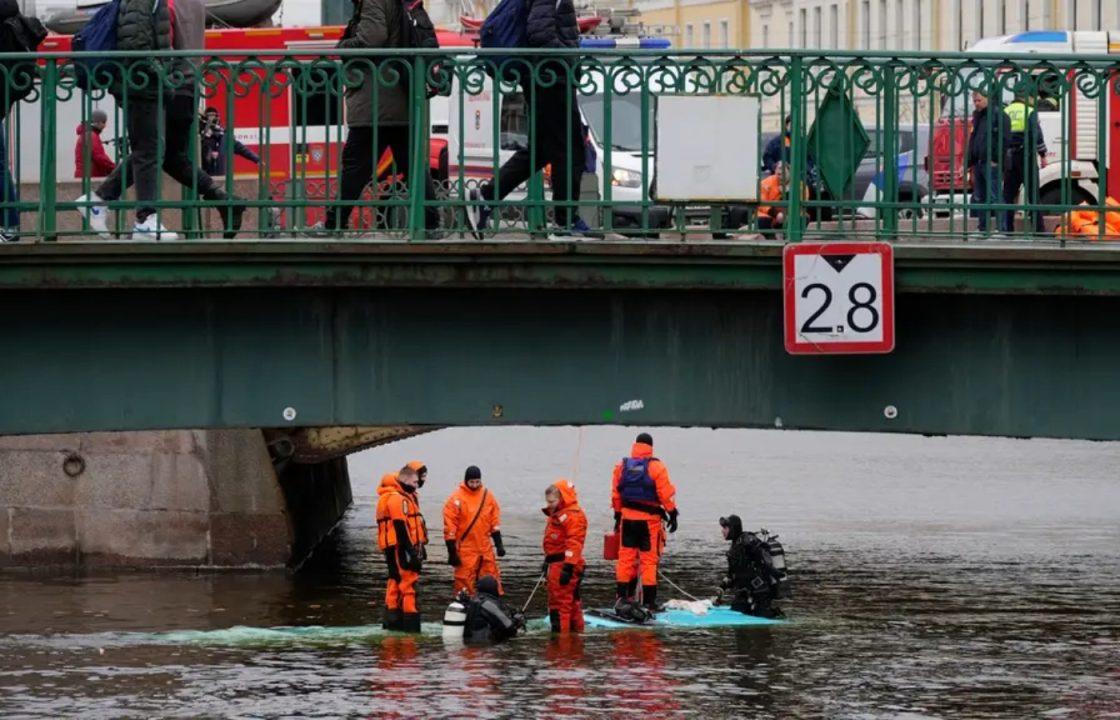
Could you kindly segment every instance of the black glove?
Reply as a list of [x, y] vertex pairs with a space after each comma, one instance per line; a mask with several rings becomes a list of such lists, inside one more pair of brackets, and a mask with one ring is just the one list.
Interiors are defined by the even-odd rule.
[[491, 534], [491, 536], [495, 546], [497, 557], [503, 557], [506, 555], [500, 531], [496, 531]]
[[420, 572], [422, 566], [421, 561], [413, 545], [400, 545], [400, 564], [402, 568], [415, 572]]
[[550, 563], [546, 560], [541, 563], [540, 572], [545, 575], [548, 571]]
[[512, 620], [516, 629], [520, 630], [526, 628], [526, 622], [524, 614], [518, 610], [514, 610], [512, 614]]
[[454, 567], [457, 567], [461, 565], [461, 561], [458, 555], [455, 540], [445, 540], [448, 553], [448, 564]]
[[668, 529], [670, 533], [675, 533], [678, 528], [678, 511], [675, 509], [669, 512], [669, 522]]
[[622, 517], [620, 512], [614, 512], [614, 532], [618, 533], [620, 528], [621, 522]]
[[562, 568], [559, 578], [559, 583], [561, 586], [565, 586], [570, 583], [574, 572], [574, 566], [569, 563], [565, 563]]

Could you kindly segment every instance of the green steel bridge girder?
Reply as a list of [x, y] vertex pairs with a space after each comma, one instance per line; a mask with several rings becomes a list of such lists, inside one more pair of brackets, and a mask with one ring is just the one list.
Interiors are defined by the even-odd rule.
[[6, 388], [0, 401], [0, 434], [188, 427], [304, 427], [343, 425], [629, 424], [799, 428], [1120, 439], [1120, 253], [1103, 247], [1051, 248], [921, 244], [896, 246], [897, 349], [884, 357], [791, 357], [781, 342], [780, 245], [731, 243], [301, 243], [156, 244], [71, 244], [0, 246], [0, 291], [4, 299], [0, 338]]

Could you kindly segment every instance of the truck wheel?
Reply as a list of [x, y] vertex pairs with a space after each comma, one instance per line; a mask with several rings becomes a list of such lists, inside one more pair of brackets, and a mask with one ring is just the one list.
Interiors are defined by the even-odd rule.
[[[1062, 203], [1062, 188], [1060, 183], [1052, 183], [1042, 190], [1040, 196], [1039, 203], [1045, 205], [1058, 205]], [[1074, 186], [1070, 188], [1070, 202], [1075, 206], [1083, 202], [1091, 204], [1096, 204], [1097, 200], [1088, 192], [1082, 188]]]

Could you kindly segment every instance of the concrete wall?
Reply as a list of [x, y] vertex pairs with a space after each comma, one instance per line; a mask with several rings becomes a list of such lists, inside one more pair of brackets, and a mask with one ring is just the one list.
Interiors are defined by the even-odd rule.
[[300, 560], [335, 524], [350, 500], [346, 468], [294, 471], [296, 475], [313, 473], [301, 487], [300, 507], [291, 515], [260, 430], [224, 430], [220, 431], [165, 431], [0, 437], [0, 566], [130, 567], [153, 566], [253, 566], [278, 567]]

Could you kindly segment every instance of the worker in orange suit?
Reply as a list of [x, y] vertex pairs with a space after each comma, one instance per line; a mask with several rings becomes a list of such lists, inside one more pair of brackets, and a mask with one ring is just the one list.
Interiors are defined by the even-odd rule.
[[453, 596], [465, 591], [472, 596], [475, 592], [475, 583], [480, 577], [490, 575], [498, 581], [499, 593], [503, 593], [501, 584], [499, 568], [495, 556], [504, 557], [506, 553], [500, 530], [500, 508], [496, 498], [483, 486], [481, 471], [477, 466], [471, 466], [466, 469], [463, 482], [451, 495], [446, 502], [443, 511], [444, 537], [448, 553], [448, 563], [454, 567], [454, 581]]
[[422, 520], [415, 506], [414, 494], [419, 482], [418, 473], [411, 467], [405, 466], [396, 474], [391, 473], [384, 476], [378, 491], [379, 496], [376, 513], [379, 547], [384, 552], [388, 569], [388, 576], [385, 599], [386, 610], [383, 625], [385, 629], [420, 633], [420, 616], [416, 598], [416, 586], [422, 567]]
[[427, 561], [427, 546], [429, 542], [428, 532], [425, 520], [421, 511], [418, 496], [418, 492], [425, 484], [428, 472], [426, 465], [421, 461], [413, 460], [406, 465], [416, 471], [418, 477], [416, 488], [410, 495], [409, 499], [413, 502], [414, 512], [420, 535], [421, 555], [421, 561]]
[[616, 592], [619, 600], [634, 601], [639, 577], [642, 585], [642, 603], [652, 611], [656, 611], [658, 566], [666, 541], [662, 520], [667, 522], [670, 534], [677, 530], [678, 512], [675, 502], [675, 489], [664, 464], [653, 456], [653, 440], [649, 434], [643, 432], [637, 436], [629, 457], [623, 458], [614, 469], [612, 484], [612, 501], [616, 531], [621, 531], [621, 540], [616, 566]]
[[545, 493], [546, 507], [542, 509], [548, 520], [544, 531], [543, 546], [547, 576], [548, 605], [551, 630], [556, 633], [583, 632], [584, 622], [580, 590], [585, 565], [583, 552], [587, 531], [587, 518], [579, 505], [575, 487], [567, 480], [561, 479], [549, 486]]

